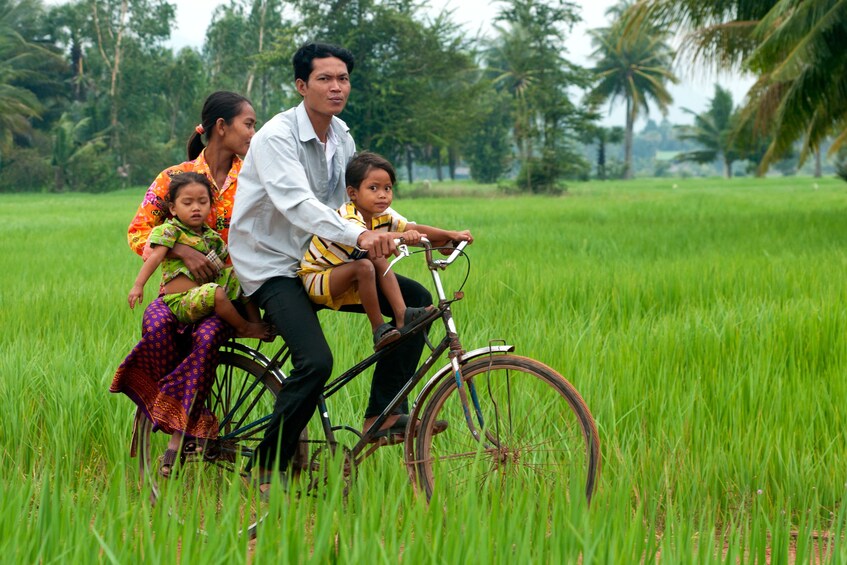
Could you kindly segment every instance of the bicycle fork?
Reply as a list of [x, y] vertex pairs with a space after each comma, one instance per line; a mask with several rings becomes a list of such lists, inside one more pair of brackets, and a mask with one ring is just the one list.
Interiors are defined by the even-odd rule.
[[[450, 349], [449, 356], [452, 369], [467, 426], [472, 435], [477, 442], [481, 442], [482, 438], [477, 426], [481, 429], [485, 429], [485, 422], [475, 385], [472, 379], [463, 379], [459, 359], [463, 352], [451, 311], [446, 320], [448, 334], [450, 341]], [[471, 412], [471, 405], [476, 417], [476, 425]]]

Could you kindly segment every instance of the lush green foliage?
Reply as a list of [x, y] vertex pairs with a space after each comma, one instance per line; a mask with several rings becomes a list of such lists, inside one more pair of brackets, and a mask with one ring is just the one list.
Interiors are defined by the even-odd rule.
[[498, 16], [497, 35], [485, 53], [487, 72], [498, 91], [507, 93], [512, 100], [512, 133], [521, 166], [520, 185], [528, 192], [554, 192], [558, 190], [557, 181], [568, 171], [562, 163], [575, 163], [577, 168], [586, 161], [574, 151], [571, 140], [587, 127], [590, 121], [584, 109], [578, 108], [572, 101], [568, 88], [575, 87], [587, 88], [591, 79], [585, 71], [567, 60], [561, 47], [574, 23], [580, 19], [574, 3], [560, 1], [512, 0], [506, 3]]
[[488, 96], [482, 99], [482, 114], [477, 122], [476, 127], [468, 136], [465, 142], [464, 154], [470, 168], [471, 177], [480, 182], [489, 183], [495, 183], [504, 176], [510, 165], [512, 149], [510, 143], [509, 131], [510, 127], [509, 105], [506, 93], [491, 92]]
[[282, 0], [241, 1], [231, 0], [228, 4], [217, 7], [207, 33], [200, 65], [206, 65], [210, 80], [217, 88], [240, 92], [253, 101], [258, 116], [267, 119], [280, 109], [289, 107], [294, 99], [292, 74], [290, 61], [296, 47], [295, 26], [284, 14], [289, 3]]
[[624, 129], [620, 127], [614, 127], [608, 128], [600, 126], [597, 126], [587, 129], [584, 140], [588, 143], [596, 142], [597, 147], [596, 170], [598, 180], [605, 180], [607, 177], [607, 144], [611, 144], [620, 143], [624, 138]]
[[634, 17], [631, 2], [623, 1], [608, 11], [614, 18], [610, 26], [592, 30], [592, 40], [595, 50], [592, 55], [596, 62], [592, 70], [596, 77], [596, 82], [588, 95], [590, 102], [596, 106], [622, 99], [626, 105], [625, 146], [625, 167], [624, 178], [632, 178], [632, 148], [634, 122], [642, 114], [649, 115], [649, 105], [652, 101], [664, 114], [672, 101], [672, 97], [667, 89], [669, 83], [677, 83], [678, 79], [671, 70], [673, 52], [668, 43], [670, 35], [669, 30], [656, 25], [651, 20]]
[[724, 2], [703, 2], [699, 0], [648, 0], [641, 3], [648, 8], [643, 13], [648, 20], [657, 17], [668, 25], [679, 25], [689, 33], [683, 52], [720, 69], [735, 67], [751, 72], [758, 79], [748, 94], [744, 117], [755, 125], [760, 138], [763, 132], [770, 134], [770, 142], [762, 162], [765, 167], [788, 153], [796, 142], [801, 142], [801, 158], [820, 150], [827, 138], [834, 135], [833, 154], [846, 140], [847, 103], [844, 95], [845, 73], [845, 56], [842, 44], [847, 28], [847, 3], [843, 0], [736, 0]]
[[[472, 37], [454, 21], [449, 10], [428, 18], [417, 0], [353, 0], [335, 4], [312, 0], [232, 0], [216, 8], [201, 48], [167, 49], [176, 4], [167, 0], [69, 0], [59, 3], [36, 0], [0, 0], [0, 172], [7, 181], [0, 191], [97, 191], [149, 182], [164, 167], [185, 158], [184, 143], [197, 121], [204, 98], [215, 89], [236, 90], [252, 99], [260, 121], [300, 101], [292, 87], [290, 58], [300, 43], [317, 38], [350, 47], [357, 59], [352, 95], [343, 115], [360, 147], [385, 153], [412, 182], [423, 166], [439, 180], [456, 177], [466, 164], [474, 180], [490, 182], [519, 173], [526, 192], [558, 191], [561, 179], [585, 178], [591, 172], [583, 143], [597, 143], [598, 177], [615, 176], [621, 167], [612, 159], [606, 164], [606, 142], [597, 137], [598, 105], [626, 103], [623, 176], [668, 173], [667, 161], [634, 137], [634, 122], [652, 106], [662, 111], [672, 102], [666, 84], [675, 80], [669, 65], [673, 54], [666, 41], [680, 28], [695, 35], [683, 43], [698, 55], [708, 54], [724, 65], [742, 66], [759, 77], [743, 115], [746, 126], [735, 134], [760, 160], [763, 139], [770, 144], [762, 162], [764, 167], [787, 155], [794, 142], [802, 139], [801, 160], [810, 150], [818, 155], [834, 135], [833, 153], [843, 141], [843, 89], [841, 40], [846, 0], [701, 2], [622, 1], [611, 12], [609, 26], [594, 30], [597, 52], [592, 70], [574, 64], [562, 48], [580, 17], [580, 4], [562, 0], [507, 0], [499, 3], [494, 31], [487, 37]], [[631, 4], [651, 9], [630, 11]]]
[[[825, 540], [811, 533], [827, 531], [836, 562], [846, 560], [844, 495], [847, 490], [844, 399], [847, 395], [847, 304], [841, 283], [847, 263], [844, 193], [840, 181], [793, 178], [696, 181], [675, 179], [575, 185], [567, 196], [490, 199], [420, 199], [397, 202], [398, 208], [417, 220], [474, 230], [470, 279], [455, 312], [468, 347], [501, 337], [515, 344], [518, 352], [548, 362], [576, 385], [595, 414], [603, 443], [603, 475], [592, 509], [568, 503], [561, 484], [545, 492], [479, 493], [426, 505], [408, 484], [398, 448], [384, 448], [363, 466], [346, 504], [335, 480], [324, 498], [276, 497], [267, 526], [253, 544], [237, 537], [238, 518], [225, 510], [202, 525], [191, 511], [181, 520], [158, 507], [151, 509], [137, 488], [135, 462], [127, 455], [132, 402], [106, 392], [115, 368], [138, 338], [139, 312], [130, 312], [125, 297], [139, 264], [125, 244], [124, 231], [144, 189], [89, 195], [4, 195], [0, 200], [0, 328], [0, 553], [11, 562], [305, 562], [530, 562], [581, 563], [684, 562], [790, 561], [806, 562]], [[339, 369], [369, 350], [364, 316], [324, 313]], [[333, 410], [354, 426], [358, 423], [368, 387], [363, 378]]]
[[773, 139], [764, 158], [765, 162], [772, 162], [787, 152], [797, 140], [802, 141], [801, 157], [819, 148], [829, 135], [835, 136], [834, 151], [847, 141], [847, 103], [844, 96], [845, 82], [847, 78], [847, 56], [842, 47], [847, 27], [847, 3], [843, 0], [796, 0], [791, 2], [778, 2], [759, 23], [754, 34], [758, 42], [756, 50], [745, 62], [746, 66], [760, 77], [751, 92], [750, 114], [755, 110], [758, 123], [775, 122], [771, 128]]
[[747, 160], [751, 169], [757, 169], [766, 148], [767, 140], [758, 139], [753, 134], [751, 125], [742, 120], [739, 109], [734, 108], [731, 92], [715, 84], [715, 95], [709, 102], [709, 106], [706, 111], [698, 114], [688, 109], [684, 109], [694, 116], [694, 124], [690, 126], [679, 126], [679, 139], [695, 141], [700, 145], [700, 149], [683, 153], [678, 156], [679, 161], [691, 161], [706, 164], [719, 160], [722, 164], [723, 173], [726, 178], [732, 177], [732, 164], [739, 160]]

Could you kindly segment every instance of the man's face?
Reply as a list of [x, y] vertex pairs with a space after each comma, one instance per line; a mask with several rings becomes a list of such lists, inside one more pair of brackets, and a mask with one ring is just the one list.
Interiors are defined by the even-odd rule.
[[317, 58], [313, 60], [313, 66], [308, 81], [296, 80], [297, 91], [303, 96], [306, 109], [311, 113], [330, 117], [339, 114], [344, 108], [351, 89], [349, 74], [345, 62], [332, 56], [327, 58]]

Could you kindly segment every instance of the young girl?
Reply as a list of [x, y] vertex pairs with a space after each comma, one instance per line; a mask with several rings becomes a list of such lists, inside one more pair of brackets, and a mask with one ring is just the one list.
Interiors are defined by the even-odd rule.
[[[152, 251], [142, 267], [128, 297], [128, 301], [131, 308], [142, 301], [144, 285], [161, 263], [162, 267], [162, 287], [163, 299], [181, 323], [194, 323], [214, 312], [234, 328], [238, 337], [267, 339], [271, 337], [269, 326], [261, 322], [258, 308], [243, 297], [240, 286], [232, 268], [222, 266], [227, 257], [226, 246], [218, 234], [203, 222], [210, 212], [212, 196], [211, 184], [204, 175], [188, 172], [176, 176], [171, 180], [168, 204], [172, 217], [152, 230], [149, 240]], [[182, 260], [167, 257], [167, 252], [177, 243], [182, 243], [204, 253], [221, 270], [214, 282], [198, 285]], [[249, 321], [244, 319], [231, 302], [238, 299], [244, 301]]]
[[[393, 271], [386, 272], [389, 263], [385, 258], [371, 259], [362, 256], [360, 250], [324, 240], [314, 236], [298, 272], [312, 301], [336, 310], [347, 304], [361, 304], [372, 326], [374, 349], [378, 350], [397, 339], [426, 315], [427, 308], [407, 308]], [[348, 165], [345, 176], [349, 201], [339, 208], [338, 212], [342, 217], [367, 229], [393, 233], [407, 244], [417, 244], [423, 234], [431, 240], [464, 241], [473, 242], [469, 231], [449, 231], [429, 226], [408, 222], [390, 208], [393, 198], [392, 188], [396, 181], [395, 170], [386, 159], [374, 153], [364, 152], [355, 156]], [[392, 308], [397, 327], [385, 322], [379, 306], [377, 284]]]
[[[194, 323], [214, 313], [233, 327], [238, 337], [269, 339], [273, 336], [270, 326], [262, 322], [258, 307], [246, 300], [231, 266], [223, 267], [227, 256], [227, 248], [220, 236], [204, 223], [211, 211], [212, 193], [211, 184], [204, 174], [186, 172], [174, 176], [170, 182], [168, 204], [172, 217], [152, 230], [148, 239], [151, 249], [128, 295], [128, 301], [131, 308], [142, 302], [144, 285], [160, 265], [162, 266], [162, 283], [160, 291], [163, 301], [181, 323]], [[213, 282], [199, 285], [181, 259], [167, 257], [167, 253], [176, 244], [183, 244], [203, 253], [219, 268], [219, 274]], [[183, 436], [182, 431], [175, 430], [162, 461], [160, 471], [163, 476], [168, 476], [174, 464]], [[233, 300], [243, 301], [248, 320], [243, 318], [233, 304]]]

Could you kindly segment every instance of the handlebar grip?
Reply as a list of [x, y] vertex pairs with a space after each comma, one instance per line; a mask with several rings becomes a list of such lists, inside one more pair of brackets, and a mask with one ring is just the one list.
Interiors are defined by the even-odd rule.
[[[421, 236], [420, 242], [419, 246], [427, 248], [431, 247], [431, 243], [426, 236]], [[403, 237], [393, 239], [395, 245], [400, 245], [406, 243]]]
[[450, 264], [462, 253], [463, 249], [467, 246], [468, 242], [466, 241], [462, 241], [455, 245], [453, 251], [446, 260], [444, 260], [445, 264]]

